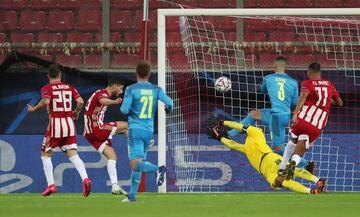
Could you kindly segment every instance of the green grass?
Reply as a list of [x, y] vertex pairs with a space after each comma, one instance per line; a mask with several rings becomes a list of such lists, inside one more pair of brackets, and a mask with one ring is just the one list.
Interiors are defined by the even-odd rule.
[[105, 217], [109, 216], [124, 217], [138, 216], [141, 217], [163, 216], [172, 217], [199, 217], [197, 216], [216, 217], [260, 216], [262, 217], [283, 216], [290, 217], [294, 216], [305, 217], [321, 217], [344, 216], [349, 217], [356, 216], [360, 216], [360, 193], [330, 193], [319, 195], [304, 195], [293, 193], [211, 193], [185, 194], [175, 193], [163, 194], [147, 193], [139, 194], [137, 203], [125, 204], [119, 201], [124, 197], [107, 194], [94, 193], [88, 198], [82, 198], [81, 194], [65, 194], [60, 193], [46, 198], [42, 197], [38, 194], [14, 194], [0, 195], [0, 216], [9, 217], [16, 217], [27, 216], [42, 217], [63, 216], [68, 217], [72, 216], [79, 217]]

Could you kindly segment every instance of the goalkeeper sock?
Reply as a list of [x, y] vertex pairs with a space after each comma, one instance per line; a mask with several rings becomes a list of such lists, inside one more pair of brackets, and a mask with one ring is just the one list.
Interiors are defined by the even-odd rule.
[[107, 169], [110, 179], [112, 185], [118, 184], [117, 172], [116, 165], [116, 160], [108, 160], [107, 165]]
[[139, 162], [136, 166], [136, 170], [139, 171], [148, 173], [149, 172], [156, 172], [159, 168], [158, 166], [146, 161], [143, 161]]
[[279, 169], [284, 170], [285, 170], [286, 166], [286, 165], [290, 159], [294, 152], [296, 145], [297, 144], [293, 143], [290, 139], [285, 148], [285, 150], [283, 156], [282, 161], [280, 165]]
[[311, 190], [311, 189], [308, 188], [304, 186], [298, 182], [297, 182], [293, 180], [284, 180], [282, 184], [282, 186], [292, 190], [299, 193], [304, 193], [309, 194]]
[[295, 154], [293, 155], [291, 160], [294, 161], [295, 161], [296, 165], [295, 163], [296, 166], [300, 163], [301, 159], [301, 157], [299, 155]]
[[78, 155], [76, 155], [69, 158], [69, 159], [74, 165], [79, 174], [80, 175], [82, 180], [85, 180], [83, 179], [88, 178], [87, 172], [86, 171], [85, 166], [83, 162]]
[[134, 198], [136, 197], [136, 193], [137, 193], [141, 178], [141, 172], [136, 171], [132, 171], [131, 176], [131, 182], [129, 196], [130, 198]]
[[53, 184], [54, 184], [53, 167], [52, 160], [51, 162], [51, 157], [43, 156], [42, 155], [41, 160], [42, 158], [43, 168], [47, 182], [48, 186], [52, 185]]

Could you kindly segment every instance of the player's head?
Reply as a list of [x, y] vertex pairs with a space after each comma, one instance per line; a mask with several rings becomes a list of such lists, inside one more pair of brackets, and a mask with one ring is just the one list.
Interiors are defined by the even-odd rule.
[[321, 67], [319, 63], [315, 62], [314, 62], [309, 65], [307, 74], [309, 79], [317, 79], [321, 77]]
[[285, 70], [287, 62], [286, 58], [283, 56], [279, 56], [275, 58], [274, 62], [275, 72], [285, 72]]
[[48, 75], [47, 73], [49, 80], [60, 80], [61, 78], [61, 71], [59, 65], [55, 64], [53, 64], [48, 67]]
[[136, 70], [137, 79], [140, 80], [148, 80], [151, 74], [151, 66], [149, 62], [142, 60], [140, 61], [139, 61], [137, 65]]
[[123, 93], [123, 88], [124, 86], [120, 78], [115, 77], [111, 77], [108, 82], [108, 88], [110, 91], [112, 96], [118, 97], [119, 95]]

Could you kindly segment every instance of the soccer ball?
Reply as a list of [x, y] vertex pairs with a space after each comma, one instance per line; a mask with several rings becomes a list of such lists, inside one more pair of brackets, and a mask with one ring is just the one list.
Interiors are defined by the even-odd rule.
[[231, 80], [228, 78], [223, 76], [216, 79], [215, 83], [215, 87], [216, 91], [221, 92], [219, 93], [224, 93], [230, 91], [231, 89], [232, 83], [231, 85]]

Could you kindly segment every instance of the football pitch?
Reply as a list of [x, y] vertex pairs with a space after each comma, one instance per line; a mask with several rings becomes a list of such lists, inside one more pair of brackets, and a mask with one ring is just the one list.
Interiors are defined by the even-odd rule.
[[145, 193], [139, 194], [137, 203], [121, 203], [122, 196], [115, 196], [110, 194], [98, 193], [94, 193], [88, 198], [83, 198], [80, 193], [73, 194], [65, 194], [59, 193], [45, 198], [37, 194], [14, 194], [0, 195], [0, 216], [9, 217], [34, 216], [39, 217], [65, 216], [88, 217], [95, 217], [120, 216], [129, 217], [133, 216], [144, 217], [158, 217], [162, 216], [175, 217], [195, 217], [199, 216], [214, 217], [257, 216], [267, 217], [278, 216], [321, 217], [344, 216], [348, 217], [359, 216], [360, 210], [360, 193], [330, 193], [319, 195], [304, 195], [293, 193], [185, 193], [171, 193], [165, 194]]

